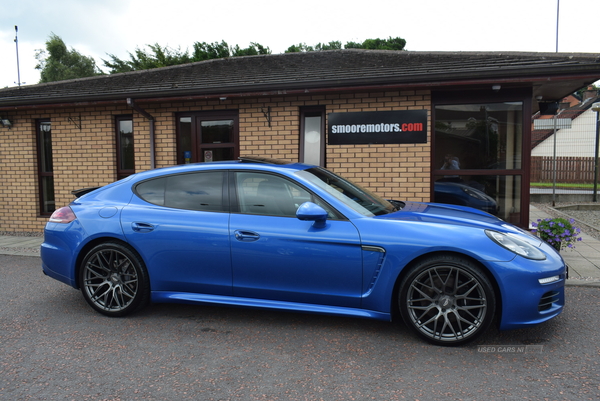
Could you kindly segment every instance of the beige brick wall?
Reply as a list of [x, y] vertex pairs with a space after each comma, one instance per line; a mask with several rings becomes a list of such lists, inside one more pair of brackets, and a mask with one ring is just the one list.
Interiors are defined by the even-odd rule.
[[[421, 201], [430, 201], [430, 164], [431, 114], [430, 91], [396, 91], [371, 93], [340, 93], [324, 95], [280, 96], [258, 98], [231, 98], [224, 100], [181, 101], [166, 103], [145, 103], [138, 100], [138, 105], [155, 117], [156, 168], [176, 164], [176, 113], [185, 111], [238, 110], [240, 131], [239, 145], [240, 155], [251, 155], [299, 161], [299, 108], [305, 106], [326, 106], [326, 113], [337, 112], [408, 110], [428, 110], [428, 142], [423, 144], [361, 145], [327, 145], [327, 165], [329, 169], [371, 189], [387, 198]], [[73, 200], [71, 190], [91, 186], [105, 185], [116, 180], [116, 159], [114, 121], [116, 115], [133, 114], [136, 172], [150, 169], [149, 120], [129, 107], [124, 102], [118, 104], [38, 110], [12, 111], [13, 129], [0, 129], [0, 172], [3, 177], [0, 202], [0, 231], [41, 231], [47, 219], [39, 215], [35, 124], [37, 119], [50, 118], [52, 122], [53, 160], [56, 203], [57, 207], [67, 204]], [[271, 107], [271, 128], [262, 112]]]

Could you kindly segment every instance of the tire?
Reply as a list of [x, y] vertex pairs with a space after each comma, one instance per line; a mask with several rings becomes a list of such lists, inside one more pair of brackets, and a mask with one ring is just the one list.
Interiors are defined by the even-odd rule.
[[494, 319], [496, 304], [494, 289], [488, 278], [474, 262], [455, 255], [435, 255], [421, 261], [409, 270], [399, 289], [398, 296], [399, 307], [404, 321], [410, 327], [421, 337], [431, 343], [438, 345], [452, 346], [464, 344], [474, 340], [486, 330]]
[[92, 308], [105, 315], [113, 317], [124, 316], [148, 304], [150, 292], [148, 276], [143, 262], [137, 254], [127, 246], [118, 243], [108, 242], [96, 246], [87, 253], [83, 260], [79, 270], [80, 288], [85, 299]]

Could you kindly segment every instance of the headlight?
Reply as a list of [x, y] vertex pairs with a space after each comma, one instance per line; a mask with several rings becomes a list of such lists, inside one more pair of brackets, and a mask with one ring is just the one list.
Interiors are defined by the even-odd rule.
[[505, 234], [491, 230], [485, 230], [487, 236], [499, 245], [519, 255], [529, 259], [538, 260], [542, 260], [546, 259], [545, 255], [536, 247], [514, 236]]

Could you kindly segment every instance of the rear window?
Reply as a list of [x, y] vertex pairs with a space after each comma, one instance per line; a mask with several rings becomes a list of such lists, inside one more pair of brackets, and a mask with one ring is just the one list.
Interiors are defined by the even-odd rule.
[[223, 171], [206, 172], [192, 173], [168, 176], [157, 178], [142, 182], [135, 187], [135, 192], [141, 199], [152, 204], [162, 206], [181, 209], [204, 211], [223, 212], [228, 211], [228, 207], [223, 194], [225, 174]]

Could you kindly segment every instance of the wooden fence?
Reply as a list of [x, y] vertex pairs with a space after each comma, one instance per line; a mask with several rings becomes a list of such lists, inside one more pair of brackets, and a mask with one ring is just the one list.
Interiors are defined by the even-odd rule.
[[[556, 157], [556, 183], [575, 183], [579, 184], [586, 183], [594, 183], [594, 157]], [[553, 157], [531, 157], [531, 173], [530, 182], [553, 182], [554, 161]]]

